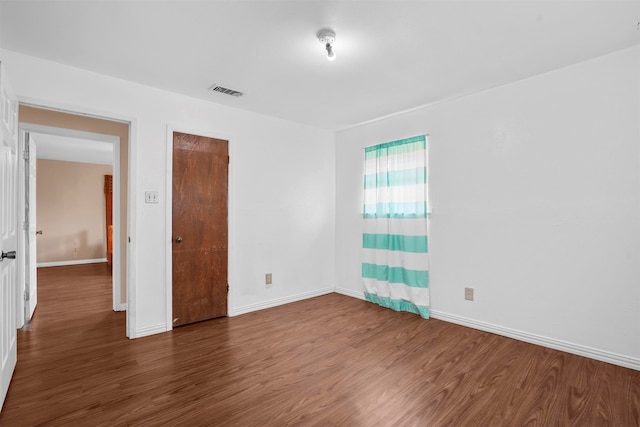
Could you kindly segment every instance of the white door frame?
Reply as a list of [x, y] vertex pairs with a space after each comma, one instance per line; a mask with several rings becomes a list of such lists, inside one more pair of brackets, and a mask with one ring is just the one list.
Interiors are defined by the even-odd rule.
[[126, 281], [127, 296], [126, 313], [126, 336], [132, 339], [138, 337], [136, 301], [136, 263], [137, 259], [136, 248], [136, 201], [137, 197], [136, 182], [137, 148], [137, 135], [138, 123], [135, 117], [103, 111], [35, 98], [18, 96], [19, 102], [24, 105], [101, 119], [129, 124], [128, 146], [127, 225], [128, 234], [127, 238]]
[[[121, 303], [121, 251], [120, 232], [121, 228], [120, 217], [120, 138], [116, 136], [80, 131], [72, 129], [24, 123], [20, 123], [20, 151], [25, 152], [25, 133], [45, 134], [65, 137], [78, 138], [86, 140], [112, 143], [114, 148], [112, 161], [114, 182], [113, 189], [113, 262], [112, 286], [113, 306], [114, 311], [120, 311], [124, 309]], [[21, 181], [19, 192], [21, 198], [20, 203], [20, 225], [26, 221], [24, 205], [25, 190], [25, 182]], [[21, 266], [19, 282], [23, 289], [25, 285], [25, 273], [27, 266]], [[20, 162], [19, 172], [20, 176], [25, 176], [24, 162]], [[24, 254], [25, 248], [24, 241], [19, 247], [20, 254]], [[18, 326], [23, 327], [25, 319], [18, 319]], [[23, 300], [18, 308], [24, 310]], [[19, 290], [21, 296], [25, 289]]]
[[127, 241], [126, 278], [127, 299], [126, 310], [126, 337], [135, 339], [138, 335], [137, 331], [136, 306], [136, 262], [137, 258], [136, 251], [136, 207], [135, 203], [137, 194], [136, 189], [136, 177], [137, 129], [137, 118], [114, 113], [109, 113], [76, 106], [29, 97], [18, 97], [21, 104], [38, 108], [42, 108], [66, 113], [86, 116], [106, 120], [129, 124], [128, 146], [127, 225], [128, 236]]

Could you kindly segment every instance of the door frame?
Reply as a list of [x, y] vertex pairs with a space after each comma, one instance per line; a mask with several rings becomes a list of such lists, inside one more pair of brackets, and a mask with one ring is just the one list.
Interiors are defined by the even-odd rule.
[[[122, 311], [126, 309], [121, 302], [121, 251], [120, 232], [121, 228], [120, 219], [120, 138], [116, 136], [82, 131], [72, 129], [26, 123], [19, 123], [20, 137], [20, 151], [25, 152], [25, 133], [45, 134], [64, 137], [77, 138], [85, 140], [112, 143], [113, 147], [112, 161], [114, 186], [113, 192], [114, 196], [113, 207], [113, 255], [112, 294], [112, 305], [114, 311]], [[22, 180], [19, 191], [20, 197], [19, 207], [20, 211], [20, 225], [26, 221], [24, 205], [25, 199], [25, 184]], [[20, 267], [20, 285], [24, 294], [26, 268], [30, 268], [24, 262], [24, 257]], [[25, 175], [25, 162], [21, 160], [19, 168], [20, 177]], [[23, 231], [19, 252], [24, 256], [25, 249], [24, 236]], [[18, 322], [21, 328], [25, 322], [25, 318]], [[24, 300], [18, 306], [23, 308]]]
[[[137, 195], [136, 187], [137, 137], [138, 122], [136, 118], [120, 114], [101, 111], [77, 106], [28, 97], [18, 97], [20, 104], [40, 108], [72, 114], [81, 115], [106, 120], [125, 123], [129, 125], [128, 144], [127, 223], [128, 239], [128, 246], [126, 263], [127, 269], [126, 282], [127, 295], [126, 314], [126, 336], [131, 339], [137, 338], [136, 299], [136, 264], [137, 259], [136, 248], [136, 207], [135, 203]], [[19, 210], [24, 210], [24, 206], [18, 206]]]
[[223, 140], [227, 140], [229, 157], [227, 190], [228, 194], [227, 207], [228, 248], [227, 271], [227, 278], [229, 289], [227, 296], [227, 313], [231, 313], [235, 299], [234, 294], [233, 278], [234, 252], [235, 231], [233, 208], [235, 199], [234, 190], [235, 186], [233, 160], [234, 151], [231, 137], [223, 132], [210, 129], [195, 127], [191, 125], [178, 123], [169, 123], [167, 127], [166, 146], [166, 204], [165, 256], [166, 274], [165, 295], [166, 303], [165, 311], [166, 317], [166, 331], [173, 330], [173, 320], [172, 316], [173, 304], [173, 275], [172, 264], [173, 260], [172, 253], [173, 243], [172, 232], [173, 175], [173, 133], [177, 132]]

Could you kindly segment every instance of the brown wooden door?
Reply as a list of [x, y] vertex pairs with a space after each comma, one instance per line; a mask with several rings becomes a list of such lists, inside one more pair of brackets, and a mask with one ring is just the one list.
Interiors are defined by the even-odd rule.
[[175, 132], [173, 136], [173, 215], [172, 222], [173, 246], [172, 251], [173, 285], [173, 326], [177, 326], [227, 315], [227, 294], [228, 224], [227, 215], [228, 185], [228, 141]]
[[112, 213], [113, 207], [113, 175], [104, 175], [104, 187], [106, 211], [105, 213], [106, 219], [107, 252], [107, 261], [110, 266], [112, 265], [113, 243], [113, 217]]

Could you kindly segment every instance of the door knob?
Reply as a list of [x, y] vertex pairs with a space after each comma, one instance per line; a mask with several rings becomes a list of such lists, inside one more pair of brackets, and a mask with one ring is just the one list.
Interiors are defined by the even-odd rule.
[[177, 243], [181, 243], [183, 240], [183, 238], [179, 236], [178, 235], [175, 239], [176, 244]]
[[4, 253], [6, 252], [2, 251], [0, 257], [0, 261], [4, 260], [6, 258], [11, 259], [15, 259], [16, 257], [16, 251], [11, 251]]

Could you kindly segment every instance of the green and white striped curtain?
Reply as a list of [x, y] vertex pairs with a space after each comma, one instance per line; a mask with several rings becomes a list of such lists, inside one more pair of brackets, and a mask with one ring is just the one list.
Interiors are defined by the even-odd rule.
[[427, 141], [424, 135], [365, 148], [363, 257], [362, 272], [366, 300], [399, 311], [412, 312], [429, 319], [429, 270], [427, 224]]

